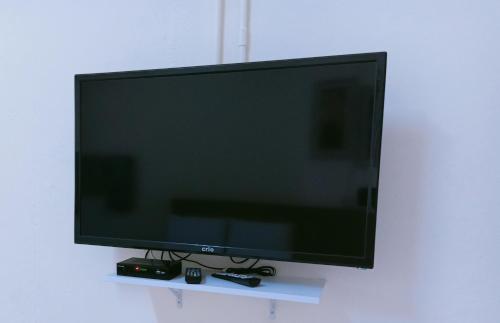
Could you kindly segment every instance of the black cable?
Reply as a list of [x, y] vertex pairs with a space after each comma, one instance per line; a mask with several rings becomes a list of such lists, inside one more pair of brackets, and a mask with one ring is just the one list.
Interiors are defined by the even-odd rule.
[[270, 266], [259, 266], [261, 267], [249, 268], [226, 268], [225, 272], [237, 274], [254, 274], [262, 276], [275, 276], [276, 274], [276, 270], [274, 267]]
[[227, 268], [224, 272], [239, 274], [254, 274], [262, 276], [275, 276], [276, 274], [276, 269], [272, 266], [267, 265], [263, 266], [255, 267], [255, 266], [260, 260], [261, 259], [256, 259], [249, 267], [245, 268]]
[[[179, 255], [172, 251], [168, 251], [169, 256], [172, 261], [185, 261], [197, 264], [205, 268], [211, 269], [214, 270], [223, 270], [226, 268], [214, 267], [206, 265], [194, 260], [188, 259], [187, 258], [192, 255], [190, 253], [183, 257]], [[171, 255], [174, 255], [180, 259], [176, 259]]]
[[172, 251], [168, 251], [170, 252], [177, 257], [181, 259], [178, 260], [185, 260], [192, 255], [192, 253], [188, 253], [184, 256], [179, 256], [176, 252]]
[[231, 261], [232, 262], [236, 264], [241, 264], [246, 262], [250, 259], [249, 258], [245, 258], [241, 260], [234, 260], [234, 257], [230, 256], [229, 257]]
[[[263, 266], [255, 267], [255, 266], [261, 259], [256, 259], [249, 267], [226, 268], [209, 266], [202, 263], [196, 260], [188, 259], [193, 253], [187, 253], [186, 255], [182, 256], [173, 251], [167, 251], [169, 257], [171, 261], [185, 261], [193, 263], [208, 269], [224, 271], [229, 273], [242, 274], [254, 274], [262, 276], [276, 276], [276, 269], [272, 266], [267, 265]], [[245, 258], [240, 260], [236, 260], [231, 255], [229, 258], [233, 263], [238, 264], [242, 264], [250, 260], [250, 258]], [[147, 259], [150, 254], [153, 258], [153, 259], [157, 259], [154, 254], [152, 249], [148, 249], [145, 255], [145, 259]], [[161, 259], [163, 262], [165, 251], [161, 251]]]
[[256, 259], [256, 260], [252, 265], [248, 267], [250, 269], [254, 267], [260, 260], [261, 259]]

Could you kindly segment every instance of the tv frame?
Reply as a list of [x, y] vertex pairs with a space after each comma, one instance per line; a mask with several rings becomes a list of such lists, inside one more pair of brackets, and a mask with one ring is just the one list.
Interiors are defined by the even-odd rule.
[[370, 53], [306, 58], [214, 65], [171, 68], [162, 69], [75, 75], [75, 210], [74, 243], [83, 244], [142, 249], [167, 250], [192, 253], [273, 260], [367, 268], [373, 268], [374, 264], [375, 238], [377, 211], [377, 196], [374, 197], [374, 201], [368, 201], [368, 205], [373, 205], [373, 211], [368, 211], [371, 207], [367, 206], [367, 215], [365, 251], [364, 257], [357, 257], [326, 254], [239, 248], [231, 247], [144, 240], [114, 238], [84, 235], [80, 233], [80, 118], [81, 114], [80, 101], [80, 84], [85, 81], [131, 78], [147, 78], [182, 75], [245, 71], [342, 64], [373, 62], [377, 64], [376, 79], [376, 87], [374, 95], [374, 111], [372, 119], [371, 158], [373, 165], [377, 170], [377, 191], [379, 184], [379, 177], [384, 101], [387, 52], [374, 52]]

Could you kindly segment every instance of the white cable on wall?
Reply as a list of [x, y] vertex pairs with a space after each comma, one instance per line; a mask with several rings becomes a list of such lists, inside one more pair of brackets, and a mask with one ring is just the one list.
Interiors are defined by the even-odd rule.
[[249, 58], [249, 38], [250, 8], [250, 0], [240, 0], [240, 31], [239, 42], [238, 46], [240, 47], [240, 60], [243, 62], [248, 62]]
[[217, 14], [218, 12], [218, 24], [217, 45], [217, 55], [216, 59], [218, 64], [222, 64], [224, 61], [224, 45], [225, 11], [225, 0], [219, 0], [218, 3]]

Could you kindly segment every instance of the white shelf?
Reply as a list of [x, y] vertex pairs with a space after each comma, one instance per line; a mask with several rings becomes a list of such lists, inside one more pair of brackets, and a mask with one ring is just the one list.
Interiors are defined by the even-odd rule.
[[[243, 296], [268, 299], [276, 301], [278, 300], [314, 304], [319, 304], [322, 291], [326, 281], [323, 279], [314, 279], [283, 277], [266, 277], [262, 279], [261, 284], [257, 287], [252, 288], [212, 277], [209, 273], [204, 272], [204, 278], [201, 284], [189, 284], [185, 283], [184, 276], [180, 276], [171, 280], [161, 280], [121, 276], [114, 274], [107, 275], [107, 281], [126, 284], [154, 287], [163, 287], [178, 291], [187, 290]], [[178, 300], [178, 304], [182, 307], [182, 294], [176, 294]]]

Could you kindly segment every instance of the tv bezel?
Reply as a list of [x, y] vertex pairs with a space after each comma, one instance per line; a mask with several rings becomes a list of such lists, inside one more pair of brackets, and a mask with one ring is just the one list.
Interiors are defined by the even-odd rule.
[[80, 231], [80, 118], [81, 114], [80, 99], [81, 83], [88, 81], [139, 78], [147, 78], [194, 74], [221, 73], [235, 71], [253, 71], [258, 70], [291, 68], [315, 66], [375, 62], [377, 67], [372, 125], [371, 150], [371, 158], [373, 166], [377, 171], [377, 191], [379, 184], [379, 177], [384, 101], [387, 52], [375, 52], [371, 53], [280, 60], [216, 65], [171, 68], [161, 69], [75, 75], [75, 210], [74, 243], [83, 244], [142, 249], [167, 250], [203, 254], [273, 260], [367, 268], [373, 268], [374, 264], [375, 239], [377, 210], [377, 196], [372, 202], [373, 208], [367, 207], [367, 214], [365, 252], [364, 257], [360, 257], [326, 254], [258, 249], [236, 248], [234, 247], [179, 243], [161, 241], [141, 240], [82, 235]]

